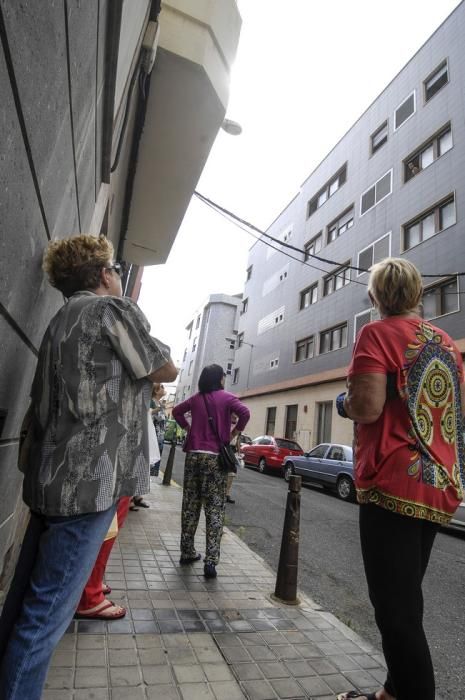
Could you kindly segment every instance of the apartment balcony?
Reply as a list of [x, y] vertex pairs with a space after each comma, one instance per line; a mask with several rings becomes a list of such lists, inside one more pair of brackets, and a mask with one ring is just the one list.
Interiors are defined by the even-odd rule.
[[164, 0], [159, 20], [160, 29], [158, 49], [152, 75], [144, 127], [141, 137], [128, 224], [123, 253], [124, 260], [143, 266], [165, 263], [215, 138], [224, 118], [228, 100], [230, 71], [236, 53], [241, 24], [241, 20], [235, 0]]

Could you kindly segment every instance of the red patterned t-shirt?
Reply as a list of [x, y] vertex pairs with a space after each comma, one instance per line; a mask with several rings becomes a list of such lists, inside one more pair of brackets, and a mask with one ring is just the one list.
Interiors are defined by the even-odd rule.
[[460, 388], [463, 378], [463, 365], [460, 353], [450, 337], [443, 331], [417, 317], [391, 317], [365, 325], [361, 330], [357, 338], [348, 375], [376, 373], [387, 375], [387, 398], [380, 418], [372, 424], [355, 424], [355, 478], [359, 503], [374, 503], [396, 512], [441, 523], [447, 523], [463, 497], [465, 482], [465, 456]]

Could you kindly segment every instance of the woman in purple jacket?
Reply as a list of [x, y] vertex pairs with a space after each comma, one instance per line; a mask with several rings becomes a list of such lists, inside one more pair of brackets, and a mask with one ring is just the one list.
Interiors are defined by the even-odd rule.
[[[206, 521], [206, 548], [204, 574], [207, 579], [217, 577], [216, 567], [220, 554], [220, 544], [224, 521], [227, 472], [219, 469], [218, 456], [221, 445], [230, 441], [232, 437], [240, 433], [248, 422], [250, 415], [249, 409], [231, 393], [224, 391], [225, 374], [221, 366], [213, 364], [202, 369], [198, 384], [199, 392], [173, 408], [172, 415], [180, 426], [189, 430], [183, 448], [186, 453], [182, 510], [181, 535], [181, 564], [189, 564], [201, 559], [201, 555], [195, 551], [194, 539], [203, 502]], [[237, 424], [231, 433], [232, 414], [238, 416]], [[210, 425], [209, 416], [214, 421], [214, 427]], [[190, 413], [190, 419], [186, 418]]]

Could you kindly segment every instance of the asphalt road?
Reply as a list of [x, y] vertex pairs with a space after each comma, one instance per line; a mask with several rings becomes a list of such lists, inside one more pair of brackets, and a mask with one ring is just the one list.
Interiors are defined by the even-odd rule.
[[[331, 612], [366, 639], [380, 649], [380, 641], [367, 594], [358, 537], [358, 508], [356, 504], [342, 502], [331, 494], [316, 487], [304, 486], [301, 495], [301, 511], [299, 565], [299, 588], [323, 608]], [[437, 537], [424, 585], [425, 611], [425, 625], [434, 661], [438, 694], [444, 699], [457, 699], [465, 695], [465, 535], [440, 532]], [[263, 475], [252, 469], [246, 468], [238, 473], [231, 495], [237, 502], [233, 505], [227, 505], [226, 524], [237, 534], [276, 571], [278, 564], [287, 491], [287, 485], [282, 478], [274, 475]], [[183, 454], [178, 447], [172, 478], [182, 485], [183, 473]], [[169, 448], [166, 444], [163, 458], [164, 465]]]

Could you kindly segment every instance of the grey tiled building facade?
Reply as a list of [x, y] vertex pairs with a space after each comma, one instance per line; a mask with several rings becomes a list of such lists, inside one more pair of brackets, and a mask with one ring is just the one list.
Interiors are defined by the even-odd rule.
[[234, 340], [237, 333], [237, 325], [239, 309], [241, 302], [241, 295], [232, 296], [224, 294], [214, 294], [209, 296], [207, 300], [198, 310], [186, 328], [187, 334], [186, 345], [180, 370], [175, 400], [177, 403], [197, 392], [198, 379], [203, 367], [215, 363], [221, 365], [227, 374], [224, 388], [231, 390], [231, 377], [234, 355]]
[[456, 338], [460, 349], [465, 351], [464, 278], [457, 274], [465, 270], [464, 214], [465, 198], [465, 55], [462, 47], [465, 30], [465, 3], [461, 3], [376, 99], [301, 186], [300, 192], [270, 226], [266, 233], [305, 252], [301, 253], [278, 244], [275, 252], [263, 237], [250, 249], [233, 375], [233, 387], [252, 407], [251, 434], [258, 435], [270, 432], [298, 439], [306, 448], [328, 439], [350, 441], [349, 427], [335, 415], [333, 402], [337, 392], [342, 390], [356, 332], [371, 316], [364, 269], [388, 255], [404, 256], [414, 262], [425, 276], [424, 315]]

